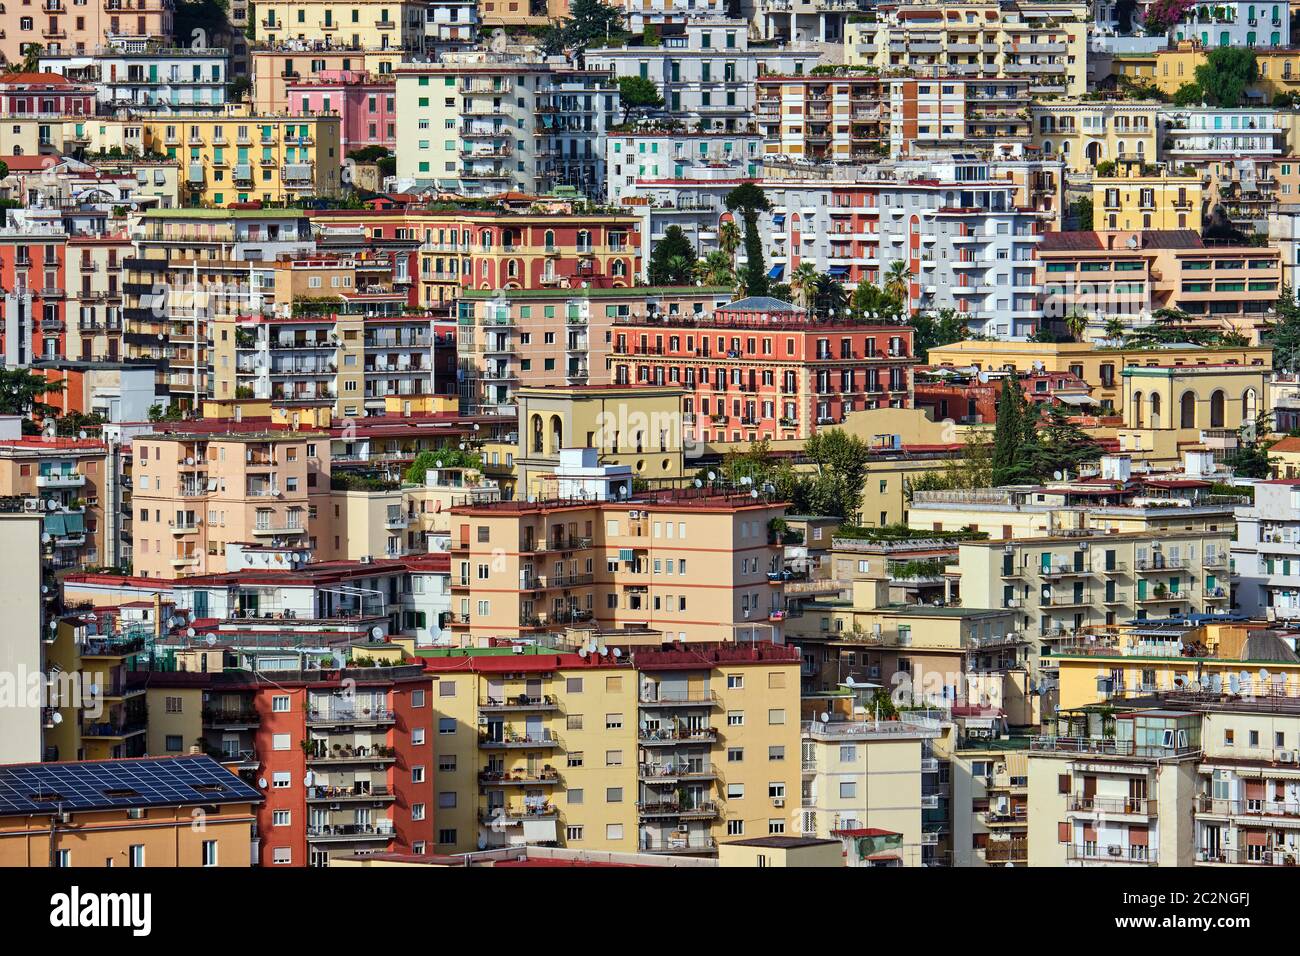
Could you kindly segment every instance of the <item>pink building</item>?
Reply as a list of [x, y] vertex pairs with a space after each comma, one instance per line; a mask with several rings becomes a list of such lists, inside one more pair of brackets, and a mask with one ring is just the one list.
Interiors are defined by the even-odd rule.
[[396, 141], [396, 121], [395, 82], [391, 76], [377, 77], [361, 71], [328, 70], [286, 84], [286, 98], [290, 112], [308, 114], [324, 112], [337, 112], [341, 119], [343, 153], [370, 145], [380, 145], [394, 150]]
[[96, 91], [94, 85], [74, 83], [60, 74], [20, 72], [0, 75], [0, 115], [7, 117], [94, 115]]

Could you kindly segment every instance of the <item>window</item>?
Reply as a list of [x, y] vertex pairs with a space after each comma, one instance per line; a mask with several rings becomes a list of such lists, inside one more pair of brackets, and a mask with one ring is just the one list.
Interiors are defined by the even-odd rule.
[[455, 844], [457, 840], [457, 831], [454, 829], [439, 829], [437, 832], [437, 842], [441, 845], [446, 845]]
[[273, 751], [287, 751], [291, 749], [292, 743], [291, 734], [274, 734], [272, 738]]
[[166, 712], [170, 714], [177, 714], [182, 713], [182, 698], [178, 697], [169, 696], [165, 698], [165, 704]]
[[272, 789], [289, 789], [292, 783], [291, 778], [291, 774], [287, 772], [273, 772]]
[[743, 689], [744, 685], [744, 674], [729, 674], [727, 677], [727, 685], [728, 689]]
[[743, 836], [744, 832], [744, 821], [740, 819], [727, 820], [727, 835], [732, 836]]
[[606, 730], [613, 730], [622, 729], [623, 725], [623, 714], [606, 714]]
[[575, 789], [567, 789], [566, 794], [567, 800], [570, 805], [580, 805], [584, 804], [585, 796], [585, 791], [580, 787]]
[[218, 865], [217, 845], [217, 841], [213, 840], [205, 840], [202, 844], [202, 865], [205, 867], [214, 867]]
[[291, 810], [274, 810], [272, 820], [273, 827], [291, 826]]
[[1063, 794], [1070, 794], [1072, 787], [1072, 779], [1070, 774], [1060, 774], [1058, 777], [1058, 793]]
[[579, 714], [569, 714], [566, 719], [566, 728], [571, 731], [581, 731], [583, 728], [583, 715]]
[[439, 694], [440, 698], [444, 698], [455, 697], [456, 693], [456, 686], [455, 681], [449, 680], [439, 681]]
[[744, 726], [744, 711], [730, 711], [727, 715], [727, 726]]
[[775, 745], [769, 747], [769, 752], [768, 757], [769, 761], [783, 761], [785, 758], [785, 749], [783, 745]]
[[566, 827], [566, 842], [577, 842], [583, 840], [583, 826], [579, 825], [571, 825]]
[[292, 865], [292, 851], [291, 847], [274, 847], [272, 860], [274, 865]]
[[785, 832], [785, 820], [779, 819], [769, 819], [769, 835], [783, 835]]
[[423, 783], [425, 779], [425, 768], [422, 766], [416, 766], [411, 768], [411, 782], [415, 784]]
[[606, 799], [607, 803], [621, 803], [623, 800], [623, 787], [609, 787], [606, 791]]
[[414, 708], [421, 708], [425, 706], [425, 692], [422, 690], [417, 690], [412, 692], [411, 699], [411, 706]]
[[728, 799], [740, 799], [744, 797], [744, 785], [741, 783], [732, 783], [727, 785], [727, 795]]
[[769, 782], [769, 797], [775, 799], [783, 799], [785, 796], [785, 784], [782, 782]]
[[165, 741], [165, 747], [168, 752], [180, 752], [184, 747], [182, 735], [167, 735]]
[[583, 678], [579, 677], [570, 677], [566, 679], [566, 691], [571, 694], [582, 693], [583, 689]]
[[439, 718], [438, 727], [440, 735], [450, 735], [456, 733], [456, 720], [453, 718]]
[[423, 745], [425, 742], [425, 729], [421, 727], [412, 729], [411, 743], [416, 746]]
[[457, 757], [453, 754], [446, 754], [438, 756], [438, 764], [437, 768], [440, 773], [454, 773], [457, 768]]
[[141, 844], [129, 845], [128, 851], [129, 857], [129, 866], [133, 868], [141, 868], [145, 866], [145, 847]]
[[584, 752], [569, 752], [567, 755], [567, 766], [573, 768], [582, 767], [584, 760]]
[[438, 807], [441, 809], [454, 809], [457, 805], [457, 795], [456, 791], [443, 791], [438, 793]]
[[839, 795], [840, 799], [856, 799], [856, 781], [839, 781]]
[[606, 824], [606, 839], [610, 841], [621, 841], [623, 838], [623, 824]]
[[785, 709], [770, 709], [768, 713], [768, 719], [769, 725], [781, 725], [785, 724]]
[[742, 762], [744, 751], [742, 747], [727, 748], [727, 761], [731, 763]]
[[606, 752], [606, 758], [605, 765], [611, 767], [622, 766], [622, 750], [611, 750]]
[[412, 804], [411, 817], [413, 821], [421, 821], [425, 819], [426, 805], [422, 803]]
[[276, 713], [286, 713], [290, 711], [290, 697], [287, 695], [274, 695], [272, 698], [272, 710]]

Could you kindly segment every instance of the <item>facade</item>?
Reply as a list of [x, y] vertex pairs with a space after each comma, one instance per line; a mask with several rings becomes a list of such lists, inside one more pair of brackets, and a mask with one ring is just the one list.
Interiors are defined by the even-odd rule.
[[257, 5], [252, 37], [257, 42], [273, 47], [286, 45], [294, 41], [324, 41], [329, 39], [353, 50], [423, 50], [425, 5], [414, 0], [362, 0], [340, 3], [333, 0], [308, 0], [308, 2], [273, 2]]
[[478, 845], [499, 846], [552, 842], [570, 848], [711, 856], [726, 837], [793, 833], [798, 737], [797, 661], [788, 648], [762, 642], [749, 645], [714, 644], [633, 651], [613, 656], [614, 637], [601, 653], [490, 656], [463, 651], [426, 659], [441, 714], [434, 744], [438, 767], [439, 849], [459, 853]]
[[1202, 180], [1200, 176], [1177, 174], [1162, 170], [1154, 175], [1145, 175], [1140, 168], [1121, 164], [1117, 174], [1109, 177], [1095, 176], [1092, 181], [1092, 196], [1095, 224], [1107, 230], [1131, 231], [1188, 229], [1200, 231], [1202, 224]]
[[372, 145], [379, 145], [394, 150], [397, 140], [397, 120], [395, 84], [391, 74], [375, 78], [362, 71], [326, 71], [286, 81], [285, 94], [288, 106], [301, 115], [328, 115], [336, 111], [341, 119], [340, 147], [344, 158], [351, 151]]
[[328, 528], [328, 514], [323, 506], [329, 495], [328, 435], [305, 432], [237, 434], [153, 435], [134, 440], [132, 503], [136, 513], [131, 551], [138, 576], [169, 579], [226, 570], [226, 550], [231, 543], [296, 548], [310, 555], [323, 533], [312, 521], [319, 516]]
[[16, 18], [0, 40], [0, 54], [8, 64], [22, 64], [29, 47], [34, 45], [42, 52], [53, 55], [65, 53], [86, 54], [113, 40], [128, 39], [138, 41], [169, 42], [173, 34], [174, 4], [169, 0], [92, 0], [83, 6], [70, 4], [64, 0], [52, 0], [37, 15], [35, 10], [12, 11]]
[[1160, 156], [1159, 129], [1160, 104], [1153, 102], [1131, 101], [1093, 101], [1071, 99], [1032, 103], [1029, 110], [1033, 144], [1040, 148], [1045, 158], [1059, 158], [1070, 172], [1090, 173], [1103, 161], [1153, 163]]
[[[618, 205], [644, 192], [639, 185], [669, 188], [673, 185], [719, 180], [726, 182], [758, 177], [763, 142], [756, 133], [740, 133], [720, 137], [712, 133], [693, 133], [670, 130], [656, 131], [629, 130], [609, 134], [606, 139], [605, 171], [608, 203]], [[709, 225], [717, 226], [715, 215]]]
[[1236, 537], [1231, 546], [1234, 606], [1253, 618], [1287, 621], [1300, 616], [1300, 556], [1295, 550], [1300, 541], [1300, 523], [1295, 516], [1298, 488], [1294, 478], [1282, 478], [1256, 483], [1253, 501], [1236, 510]]
[[111, 499], [113, 477], [106, 465], [105, 443], [94, 439], [32, 438], [0, 440], [0, 497], [22, 499], [24, 511], [44, 513], [42, 535], [43, 550], [52, 569], [62, 570], [100, 563], [105, 555], [105, 503]]
[[[0, 665], [6, 673], [29, 675], [46, 673], [47, 662], [44, 644], [46, 624], [41, 596], [43, 580], [42, 555], [43, 518], [36, 512], [18, 513], [7, 509], [0, 516], [0, 545], [6, 554], [13, 556], [13, 567], [10, 572], [10, 585], [0, 592], [0, 608], [9, 624], [8, 638], [0, 644]], [[33, 706], [23, 698], [15, 701], [5, 721], [0, 724], [0, 759], [4, 764], [33, 763], [46, 757], [43, 738], [46, 713], [43, 706]]]
[[910, 328], [894, 326], [833, 325], [811, 321], [805, 312], [778, 300], [760, 297], [736, 300], [702, 318], [630, 320], [614, 330], [611, 368], [614, 385], [675, 385], [687, 389], [684, 411], [699, 440], [753, 441], [759, 438], [806, 438], [817, 426], [840, 422], [855, 409], [904, 408], [911, 404], [912, 345]]

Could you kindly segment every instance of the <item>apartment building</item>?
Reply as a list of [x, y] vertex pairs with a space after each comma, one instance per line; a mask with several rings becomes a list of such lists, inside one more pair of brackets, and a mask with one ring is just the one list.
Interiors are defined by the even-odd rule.
[[748, 24], [738, 20], [689, 18], [684, 23], [661, 27], [661, 39], [654, 45], [633, 44], [623, 47], [600, 47], [586, 51], [587, 67], [618, 77], [637, 76], [654, 82], [664, 100], [664, 111], [700, 131], [747, 132], [755, 107], [755, 81], [767, 73], [787, 74], [810, 73], [821, 61], [820, 51], [790, 52], [780, 48], [750, 49]]
[[900, 3], [883, 7], [875, 18], [848, 22], [846, 27], [845, 54], [848, 65], [882, 70], [908, 68], [919, 74], [935, 72], [950, 76], [1029, 78], [1033, 95], [1080, 95], [1087, 91], [1086, 52], [1089, 17], [1084, 4], [1024, 2], [1001, 4], [981, 0], [950, 5]]
[[884, 155], [891, 122], [892, 88], [888, 82], [875, 75], [806, 75], [799, 73], [789, 75], [764, 73], [756, 78], [755, 116], [765, 141], [765, 155], [785, 155], [817, 162], [843, 160], [865, 162]]
[[255, 42], [271, 47], [283, 47], [294, 42], [327, 42], [354, 50], [381, 50], [422, 51], [424, 47], [425, 4], [414, 0], [349, 0], [310, 0], [294, 2], [273, 0], [257, 5], [251, 37]]
[[[725, 169], [724, 183], [757, 177], [763, 148], [762, 138], [756, 133], [748, 132], [727, 135], [651, 129], [647, 130], [620, 130], [607, 135], [605, 161], [607, 200], [610, 204], [619, 205], [629, 198], [642, 195], [648, 189], [665, 188], [697, 182], [704, 184], [719, 180], [720, 170]], [[717, 220], [715, 216], [699, 225], [713, 227], [715, 244]]]
[[1070, 172], [1091, 173], [1102, 161], [1151, 163], [1164, 154], [1159, 151], [1160, 104], [1153, 101], [1132, 101], [1067, 99], [1032, 103], [1029, 108], [1033, 144], [1041, 150], [1044, 158], [1059, 158]]
[[1253, 618], [1286, 621], [1300, 617], [1300, 521], [1296, 509], [1300, 502], [1300, 483], [1290, 477], [1255, 483], [1253, 501], [1236, 508], [1236, 534], [1231, 551], [1234, 604], [1243, 613]]
[[285, 432], [148, 435], [134, 440], [132, 503], [137, 516], [133, 527], [132, 553], [136, 573], [142, 577], [171, 579], [226, 570], [226, 549], [232, 544], [295, 548], [310, 555], [325, 532], [312, 522], [320, 515], [328, 528], [328, 512], [324, 510], [330, 486], [327, 433]]
[[[46, 673], [47, 662], [44, 643], [47, 637], [42, 588], [45, 579], [42, 564], [43, 518], [35, 511], [22, 513], [5, 508], [0, 513], [0, 546], [11, 558], [7, 572], [8, 586], [0, 592], [0, 610], [8, 624], [8, 637], [0, 646], [0, 666], [5, 673], [30, 675]], [[0, 758], [5, 764], [37, 762], [45, 756], [43, 735], [46, 713], [43, 706], [32, 706], [25, 696], [16, 699], [0, 728]]]
[[44, 0], [40, 11], [23, 4], [10, 13], [16, 17], [0, 39], [0, 55], [7, 64], [22, 64], [29, 47], [34, 46], [45, 54], [55, 55], [67, 52], [84, 55], [110, 42], [130, 40], [162, 43], [171, 42], [174, 25], [174, 8], [170, 0], [93, 0], [83, 5], [67, 0]]
[[686, 475], [690, 433], [682, 411], [683, 391], [665, 386], [576, 385], [563, 387], [539, 385], [520, 389], [517, 398], [519, 428], [512, 463], [516, 476], [516, 498], [555, 498], [572, 468], [585, 477], [595, 468], [609, 467], [656, 486], [680, 482]]
[[67, 233], [60, 225], [27, 221], [0, 225], [0, 301], [0, 317], [4, 320], [0, 348], [6, 367], [25, 367], [44, 359], [65, 355]]
[[371, 48], [360, 49], [321, 42], [304, 42], [292, 41], [275, 48], [255, 49], [250, 52], [249, 76], [253, 84], [250, 96], [251, 109], [260, 116], [290, 112], [288, 85], [311, 80], [314, 76], [362, 73], [377, 79], [387, 79], [404, 58], [403, 50]]
[[533, 288], [464, 290], [457, 304], [458, 384], [463, 408], [503, 414], [516, 402], [520, 389], [540, 386], [567, 387], [605, 384], [612, 376], [610, 361], [615, 323], [650, 314], [700, 315], [731, 297], [722, 289], [702, 287], [630, 287]]
[[[127, 358], [155, 365], [157, 392], [196, 409], [211, 392], [209, 336], [216, 336], [216, 322], [259, 313], [274, 285], [274, 272], [269, 264], [254, 284], [255, 264], [314, 250], [311, 222], [297, 209], [216, 210], [212, 209], [154, 210], [145, 213], [133, 238], [137, 254], [123, 261], [123, 339]], [[221, 348], [229, 349], [229, 330], [222, 330]]]
[[817, 426], [842, 422], [849, 413], [864, 408], [905, 408], [911, 404], [912, 341], [910, 328], [891, 325], [838, 324], [814, 321], [802, 310], [768, 296], [739, 299], [702, 316], [629, 318], [615, 327], [609, 375], [616, 385], [675, 385], [687, 390], [684, 409], [698, 441], [752, 441], [762, 438], [807, 438]]
[[1231, 531], [1226, 524], [1223, 530], [1099, 533], [963, 542], [958, 547], [964, 607], [1013, 608], [1019, 615], [1021, 628], [1030, 639], [1041, 644], [1074, 640], [1075, 634], [1095, 628], [1112, 627], [1121, 622], [1227, 612], [1231, 605], [1229, 562]]
[[860, 718], [804, 721], [801, 730], [802, 797], [801, 822], [803, 834], [829, 838], [856, 838], [860, 836], [897, 836], [869, 857], [866, 865], [918, 867], [932, 859], [927, 849], [934, 846], [923, 829], [923, 811], [938, 802], [935, 794], [923, 794], [923, 762], [929, 759], [926, 746], [939, 735], [936, 727], [924, 719], [884, 721]]
[[[205, 756], [182, 756], [161, 759], [47, 763], [11, 763], [0, 766], [0, 789], [5, 809], [0, 818], [0, 867], [249, 867], [256, 811], [265, 799], [261, 793]], [[203, 827], [195, 827], [195, 815], [202, 813]], [[53, 795], [55, 803], [32, 795]]]
[[999, 80], [979, 81], [963, 77], [918, 78], [914, 77], [888, 78], [887, 82], [890, 157], [900, 158], [931, 148], [966, 150], [973, 148], [985, 153], [1023, 154], [1023, 147], [1030, 142], [1029, 104], [1031, 83], [1027, 78], [1012, 76]]
[[43, 553], [51, 568], [59, 570], [100, 563], [105, 552], [104, 504], [109, 500], [113, 478], [106, 466], [106, 449], [103, 442], [95, 439], [27, 437], [0, 440], [0, 497], [21, 499], [23, 511], [44, 514], [42, 534]]
[[[1041, 318], [1034, 264], [1035, 253], [1056, 213], [1025, 195], [1026, 184], [986, 162], [964, 156], [872, 166], [854, 177], [812, 177], [805, 168], [763, 183], [773, 210], [760, 216], [771, 277], [779, 281], [805, 261], [850, 287], [862, 282], [880, 284], [893, 262], [904, 261], [911, 273], [905, 305], [906, 310], [952, 308], [966, 317], [970, 332], [999, 339], [1030, 337]], [[1060, 166], [1029, 171], [1031, 178], [1043, 186], [1050, 177], [1060, 184]]]
[[340, 118], [340, 147], [344, 157], [351, 151], [373, 144], [395, 150], [397, 139], [397, 123], [395, 83], [391, 74], [375, 77], [358, 70], [348, 71], [325, 71], [285, 81], [285, 96], [288, 108], [302, 115], [327, 115], [336, 111]]
[[438, 843], [443, 852], [461, 852], [476, 845], [499, 846], [545, 842], [600, 851], [636, 850], [660, 854], [712, 855], [723, 838], [793, 833], [798, 698], [795, 656], [789, 648], [769, 643], [667, 645], [661, 649], [614, 649], [612, 642], [591, 653], [491, 656], [463, 650], [425, 659], [440, 707], [435, 757], [438, 765]]
[[60, 55], [43, 55], [40, 60], [42, 68], [61, 74], [83, 78], [93, 84], [98, 104], [106, 110], [126, 109], [143, 111], [174, 110], [184, 113], [223, 109], [226, 99], [226, 85], [230, 79], [230, 54], [225, 47], [177, 47], [148, 45], [123, 41], [96, 48], [87, 54], [64, 53]]
[[1259, 367], [1229, 366], [1130, 366], [1123, 371], [1124, 423], [1117, 433], [1121, 450], [1167, 460], [1176, 457], [1181, 449], [1200, 443], [1207, 449], [1225, 454], [1238, 446], [1242, 428], [1251, 428], [1264, 409], [1261, 396], [1265, 395], [1267, 373]]
[[1220, 330], [1237, 330], [1254, 342], [1276, 301], [1280, 287], [1281, 265], [1277, 250], [1266, 246], [1206, 245], [1193, 229], [1122, 232], [1072, 232], [1045, 235], [1037, 248], [1044, 314], [1049, 318], [1063, 318], [1076, 311], [1089, 316], [1089, 338], [1104, 338], [1106, 319], [1116, 316], [1131, 326], [1151, 325], [1154, 313], [1164, 309], [1180, 310], [1192, 326]]
[[1014, 370], [1024, 376], [1040, 369], [1045, 372], [1068, 372], [1083, 380], [1103, 411], [1122, 408], [1122, 369], [1131, 365], [1165, 364], [1184, 365], [1234, 364], [1272, 368], [1271, 349], [1264, 346], [1212, 347], [1173, 344], [1154, 349], [1108, 345], [1092, 342], [987, 342], [967, 340], [931, 349], [929, 353], [930, 364], [942, 367], [973, 367], [978, 371]]
[[1162, 167], [1148, 176], [1141, 165], [1119, 163], [1116, 175], [1104, 177], [1095, 175], [1092, 181], [1092, 196], [1095, 224], [1109, 231], [1117, 230], [1128, 231], [1189, 229], [1199, 232], [1202, 227], [1203, 193], [1201, 175], [1176, 173]]
[[[151, 692], [177, 699], [167, 719], [172, 735], [194, 740], [246, 780], [267, 782], [257, 814], [254, 864], [262, 866], [328, 866], [332, 858], [362, 852], [399, 852], [418, 856], [433, 852], [434, 715], [430, 681], [421, 666], [366, 658], [357, 653], [348, 665], [328, 670], [266, 670], [258, 673], [236, 670], [205, 674], [150, 671], [146, 679]], [[197, 684], [203, 689], [199, 709], [186, 712], [181, 691]]]
[[779, 546], [767, 527], [783, 511], [782, 503], [708, 490], [629, 494], [619, 501], [607, 487], [596, 491], [604, 500], [567, 500], [515, 501], [465, 505], [452, 510], [453, 633], [473, 639], [482, 636], [527, 637], [547, 633], [564, 624], [593, 621], [604, 629], [634, 625], [659, 630], [684, 642], [733, 639], [737, 633], [773, 634], [783, 615], [783, 582], [770, 580], [767, 573], [779, 570]]
[[1252, 158], [1259, 160], [1287, 155], [1286, 132], [1279, 124], [1277, 111], [1271, 109], [1249, 108], [1227, 109], [1196, 107], [1192, 108], [1164, 108], [1159, 113], [1162, 139], [1161, 156], [1175, 163], [1200, 167], [1217, 160]]
[[576, 70], [538, 62], [465, 58], [433, 64], [407, 64], [395, 70], [398, 113], [404, 118], [397, 140], [397, 177], [469, 196], [491, 196], [514, 192], [538, 195], [569, 185], [591, 198], [598, 198], [604, 175], [604, 134], [621, 119], [617, 86], [608, 73], [596, 69]]
[[968, 716], [955, 717], [953, 735], [939, 739], [948, 746], [938, 751], [948, 766], [951, 792], [951, 864], [957, 867], [1009, 867], [1028, 865], [1028, 822], [1031, 810], [1028, 801], [1028, 736], [1003, 732], [1003, 715], [993, 709], [972, 710]]
[[1199, 714], [1174, 708], [1117, 713], [1108, 722], [1102, 714], [1058, 715], [1056, 733], [1033, 738], [1028, 761], [1028, 837], [1030, 866], [1190, 866], [1194, 859], [1194, 822], [1186, 810], [1193, 805], [1198, 783], [1197, 765], [1202, 751], [1202, 722]]
[[1170, 32], [1172, 41], [1198, 41], [1201, 48], [1207, 50], [1217, 47], [1290, 47], [1291, 17], [1289, 5], [1284, 3], [1250, 3], [1243, 0], [1232, 0], [1228, 3], [1199, 5], [1189, 10]]
[[68, 239], [66, 264], [67, 286], [65, 358], [76, 361], [118, 361], [125, 353], [122, 340], [123, 291], [121, 277], [123, 263], [135, 250], [127, 234], [107, 236], [73, 236]]

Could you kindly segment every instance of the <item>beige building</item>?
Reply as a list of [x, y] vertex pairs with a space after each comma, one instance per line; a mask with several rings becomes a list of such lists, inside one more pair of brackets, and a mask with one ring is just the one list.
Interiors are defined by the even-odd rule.
[[330, 496], [330, 465], [328, 437], [325, 433], [280, 432], [197, 435], [151, 435], [135, 439], [133, 478], [133, 553], [136, 575], [166, 579], [227, 571], [226, 546], [239, 543], [245, 551], [267, 546], [282, 553], [294, 549], [310, 554], [329, 527], [329, 512], [321, 510]]
[[1117, 432], [1121, 450], [1149, 459], [1177, 460], [1187, 448], [1236, 448], [1242, 425], [1254, 425], [1258, 416], [1266, 410], [1268, 368], [1264, 366], [1221, 365], [1183, 366], [1164, 364], [1157, 366], [1129, 366], [1122, 372], [1124, 426]]
[[1202, 179], [1200, 175], [1184, 175], [1161, 168], [1148, 175], [1142, 162], [1120, 162], [1114, 175], [1094, 177], [1092, 181], [1093, 225], [1097, 228], [1109, 230], [1157, 230], [1190, 229], [1198, 231], [1202, 228]]
[[57, 571], [99, 564], [105, 560], [105, 506], [112, 502], [114, 477], [108, 469], [105, 444], [97, 439], [27, 437], [0, 441], [0, 499], [9, 499], [11, 507], [43, 515], [42, 554], [49, 567]]
[[438, 852], [463, 852], [476, 847], [549, 842], [583, 850], [713, 855], [722, 839], [794, 833], [799, 739], [797, 658], [790, 648], [767, 643], [614, 651], [611, 645], [593, 654], [492, 655], [459, 650], [426, 659], [440, 713], [435, 740]]
[[1161, 104], [1154, 102], [1071, 99], [1032, 103], [1030, 107], [1030, 130], [1034, 145], [1040, 148], [1044, 158], [1061, 159], [1069, 172], [1090, 173], [1103, 161], [1155, 162], [1158, 155], [1158, 114]]
[[[0, 590], [0, 611], [6, 623], [6, 639], [0, 642], [0, 670], [9, 675], [42, 675], [47, 667], [43, 642], [46, 638], [41, 596], [43, 576], [41, 553], [42, 519], [37, 513], [0, 513], [0, 550], [7, 556], [6, 587]], [[16, 706], [8, 707], [5, 719], [0, 722], [0, 763], [31, 763], [43, 759], [42, 729], [45, 715], [42, 706], [31, 706], [21, 694]]]

